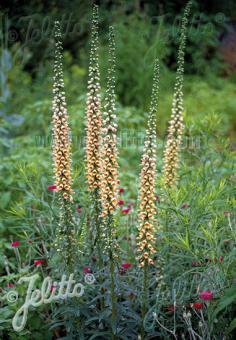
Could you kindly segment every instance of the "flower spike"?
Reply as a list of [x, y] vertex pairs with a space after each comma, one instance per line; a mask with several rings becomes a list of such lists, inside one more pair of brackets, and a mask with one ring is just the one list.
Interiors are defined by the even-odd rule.
[[52, 106], [53, 116], [52, 124], [53, 126], [53, 150], [54, 170], [54, 174], [56, 187], [56, 191], [61, 192], [62, 196], [65, 200], [72, 201], [72, 195], [73, 191], [71, 185], [72, 185], [71, 170], [71, 147], [70, 130], [68, 122], [68, 115], [65, 95], [63, 75], [62, 58], [62, 46], [61, 37], [60, 24], [57, 20], [55, 23], [55, 52], [54, 73], [53, 96]]
[[[62, 46], [61, 37], [60, 24], [57, 20], [55, 23], [55, 53], [54, 74], [53, 97], [53, 101], [52, 105], [53, 115], [52, 123], [53, 127], [53, 150], [54, 170], [54, 174], [56, 182], [55, 189], [57, 193], [60, 210], [58, 224], [56, 231], [54, 245], [56, 250], [62, 257], [65, 261], [66, 267], [71, 266], [75, 259], [77, 244], [76, 235], [71, 206], [73, 201], [72, 196], [73, 191], [71, 186], [72, 182], [71, 173], [71, 144], [70, 133], [64, 88], [62, 61]], [[49, 190], [55, 188], [52, 185]]]
[[183, 91], [184, 69], [184, 60], [186, 40], [186, 34], [189, 14], [192, 3], [193, 2], [189, 1], [185, 9], [184, 14], [182, 20], [182, 25], [181, 29], [180, 42], [177, 59], [177, 69], [176, 80], [174, 88], [174, 95], [172, 105], [172, 111], [171, 118], [169, 122], [168, 132], [166, 145], [164, 153], [164, 167], [163, 171], [164, 177], [164, 182], [167, 187], [171, 187], [176, 183], [177, 179], [177, 169], [179, 165], [179, 157], [180, 147], [182, 140], [182, 135], [184, 126], [183, 123]]
[[152, 258], [156, 251], [155, 249], [154, 224], [156, 220], [155, 217], [156, 213], [155, 194], [156, 170], [156, 151], [157, 147], [156, 138], [156, 117], [158, 100], [159, 84], [159, 64], [157, 59], [155, 62], [154, 71], [153, 84], [147, 129], [145, 138], [143, 154], [141, 162], [140, 187], [139, 198], [140, 203], [139, 214], [140, 227], [139, 228], [139, 234], [137, 238], [138, 244], [138, 259], [142, 268], [147, 264], [153, 264], [153, 260]]
[[98, 6], [94, 5], [93, 9], [92, 24], [92, 29], [91, 48], [90, 52], [89, 73], [88, 87], [87, 104], [87, 109], [86, 113], [87, 117], [86, 138], [86, 157], [87, 179], [89, 186], [89, 190], [92, 191], [99, 188], [100, 182], [100, 147], [101, 137], [102, 117], [101, 110], [100, 87], [100, 76], [98, 60]]
[[102, 132], [103, 132], [102, 153], [102, 166], [101, 189], [102, 217], [105, 217], [109, 214], [113, 214], [116, 208], [118, 203], [118, 199], [117, 195], [118, 191], [118, 182], [117, 139], [117, 118], [115, 110], [115, 53], [114, 32], [113, 27], [110, 27], [109, 32], [109, 58], [108, 62], [109, 64], [107, 80], [107, 86], [105, 98], [103, 127]]

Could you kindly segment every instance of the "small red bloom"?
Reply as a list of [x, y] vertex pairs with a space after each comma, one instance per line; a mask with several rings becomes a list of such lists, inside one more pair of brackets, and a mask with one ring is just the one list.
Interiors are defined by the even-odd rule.
[[117, 180], [117, 184], [120, 184], [120, 180]]
[[50, 185], [49, 187], [48, 185], [48, 190], [51, 191], [53, 191], [57, 189], [57, 186], [55, 185]]
[[34, 264], [37, 266], [41, 265], [41, 264], [45, 263], [45, 260], [44, 259], [40, 259], [38, 260], [34, 260]]
[[193, 308], [197, 310], [199, 310], [203, 309], [203, 303], [199, 302], [197, 302], [193, 304]]
[[120, 188], [119, 191], [120, 193], [124, 193], [124, 188]]
[[189, 204], [185, 203], [186, 204], [183, 204], [181, 208], [185, 209], [189, 208]]
[[12, 247], [16, 247], [20, 246], [20, 241], [14, 241], [16, 242], [12, 242], [11, 245]]
[[224, 211], [224, 216], [226, 217], [230, 216], [231, 212], [230, 214], [230, 211]]
[[91, 271], [90, 267], [85, 267], [84, 266], [83, 271], [85, 274], [91, 273]]
[[223, 258], [224, 257], [220, 256], [219, 260], [222, 264], [223, 260]]
[[13, 288], [14, 286], [14, 284], [12, 283], [8, 283], [7, 286], [7, 288]]
[[129, 263], [125, 263], [120, 266], [124, 269], [128, 269], [133, 265]]
[[78, 213], [81, 213], [82, 212], [82, 208], [80, 207], [78, 207], [77, 210]]
[[119, 200], [118, 203], [118, 205], [121, 205], [119, 206], [124, 205], [125, 201], [124, 203], [124, 200]]
[[204, 291], [199, 294], [199, 298], [206, 301], [211, 300], [213, 299], [214, 295], [212, 291], [208, 290]]
[[121, 210], [122, 214], [128, 214], [130, 212], [130, 208], [125, 208]]
[[160, 203], [160, 197], [157, 195], [155, 195], [155, 198], [158, 203]]

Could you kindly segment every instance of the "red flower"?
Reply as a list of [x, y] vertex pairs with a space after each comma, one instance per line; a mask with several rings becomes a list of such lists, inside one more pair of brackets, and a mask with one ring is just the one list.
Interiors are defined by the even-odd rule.
[[120, 266], [124, 269], [128, 269], [133, 265], [129, 263], [125, 263]]
[[124, 200], [119, 200], [118, 203], [118, 205], [121, 205], [119, 206], [124, 205], [125, 201], [124, 203]]
[[183, 204], [181, 208], [185, 209], [189, 208], [189, 204], [185, 203], [186, 204]]
[[91, 273], [91, 271], [90, 267], [85, 267], [84, 266], [83, 271], [85, 274]]
[[78, 213], [81, 213], [82, 212], [82, 208], [80, 207], [78, 207], [77, 210]]
[[45, 263], [45, 260], [44, 259], [40, 259], [38, 260], [34, 260], [34, 264], [37, 266], [41, 265], [41, 264]]
[[199, 298], [206, 301], [211, 300], [213, 299], [214, 295], [212, 291], [208, 290], [204, 291], [199, 294]]
[[49, 187], [48, 185], [48, 190], [51, 191], [53, 191], [57, 189], [57, 186], [55, 185], [50, 185]]
[[223, 260], [223, 258], [224, 257], [220, 256], [219, 260], [222, 264]]
[[130, 208], [125, 208], [120, 211], [124, 214], [128, 214], [130, 212]]
[[193, 308], [197, 310], [199, 310], [203, 309], [203, 303], [199, 302], [195, 302], [193, 305]]
[[119, 191], [120, 193], [124, 193], [124, 188], [120, 188]]
[[12, 247], [16, 247], [20, 246], [20, 241], [14, 241], [16, 242], [12, 242], [11, 245]]
[[7, 286], [7, 288], [13, 288], [14, 286], [14, 284], [12, 283], [8, 283]]
[[231, 212], [230, 214], [230, 211], [224, 211], [224, 216], [226, 217], [230, 216]]
[[155, 198], [158, 203], [160, 203], [160, 197], [157, 195], [155, 195]]
[[120, 180], [117, 180], [117, 184], [120, 184]]

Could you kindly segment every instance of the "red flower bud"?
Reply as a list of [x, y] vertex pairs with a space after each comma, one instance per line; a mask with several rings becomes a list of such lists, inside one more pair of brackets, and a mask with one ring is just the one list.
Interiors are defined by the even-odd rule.
[[11, 243], [12, 248], [13, 247], [17, 247], [20, 246], [20, 241], [15, 241]]
[[211, 300], [213, 299], [214, 295], [212, 291], [208, 290], [204, 291], [199, 294], [199, 298], [206, 301]]
[[53, 191], [57, 189], [57, 186], [55, 185], [50, 185], [49, 187], [48, 185], [48, 190], [51, 191]]

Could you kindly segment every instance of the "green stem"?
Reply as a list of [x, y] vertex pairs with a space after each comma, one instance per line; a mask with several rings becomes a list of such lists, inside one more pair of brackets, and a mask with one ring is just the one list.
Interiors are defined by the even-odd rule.
[[[94, 206], [95, 214], [94, 214], [96, 233], [96, 238], [94, 241], [94, 245], [97, 249], [99, 271], [101, 271], [103, 267], [103, 261], [101, 247], [101, 217], [100, 219], [101, 208], [99, 198], [99, 194], [98, 190], [96, 190], [94, 195], [95, 197], [95, 208]], [[102, 310], [105, 306], [105, 299], [103, 295], [103, 291], [101, 288], [101, 296], [102, 294], [101, 301], [101, 308]], [[102, 276], [103, 275], [99, 276], [99, 281], [101, 285], [103, 282], [103, 278]]]
[[142, 302], [142, 306], [141, 313], [142, 317], [141, 334], [141, 340], [144, 340], [145, 338], [145, 331], [144, 322], [147, 311], [148, 293], [148, 263], [146, 259], [145, 261], [144, 267], [143, 284], [143, 291]]
[[115, 286], [115, 269], [113, 256], [112, 251], [110, 248], [110, 252], [109, 256], [110, 260], [110, 265], [111, 283], [111, 295], [112, 313], [112, 340], [116, 339], [116, 334], [115, 336], [114, 330], [116, 323], [116, 303]]

